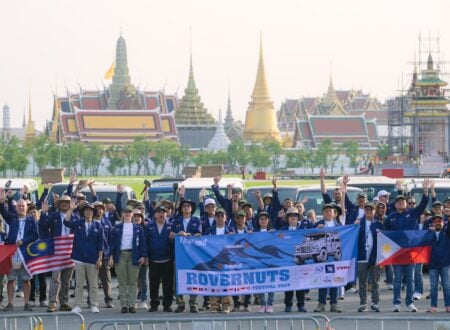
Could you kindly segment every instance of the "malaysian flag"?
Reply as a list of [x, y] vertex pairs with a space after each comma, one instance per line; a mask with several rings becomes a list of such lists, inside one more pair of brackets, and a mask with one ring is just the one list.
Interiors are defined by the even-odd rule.
[[74, 264], [71, 258], [73, 243], [73, 235], [67, 235], [41, 240], [37, 240], [25, 246], [21, 246], [19, 250], [25, 268], [31, 276], [42, 273], [73, 267]]

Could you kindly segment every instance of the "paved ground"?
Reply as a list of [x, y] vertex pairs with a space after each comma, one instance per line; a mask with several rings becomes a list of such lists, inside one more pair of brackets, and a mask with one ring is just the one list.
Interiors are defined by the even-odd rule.
[[[333, 328], [338, 329], [381, 329], [380, 318], [388, 319], [384, 325], [384, 329], [408, 329], [406, 320], [393, 321], [393, 318], [401, 317], [412, 320], [410, 330], [418, 329], [422, 330], [435, 329], [450, 329], [450, 315], [443, 312], [442, 290], [439, 294], [439, 313], [431, 314], [425, 312], [429, 305], [431, 300], [422, 299], [416, 302], [419, 311], [415, 313], [406, 312], [406, 306], [402, 305], [402, 313], [392, 313], [392, 291], [387, 290], [386, 286], [382, 284], [380, 301], [381, 313], [372, 312], [362, 313], [357, 312], [359, 305], [359, 294], [348, 294], [339, 302], [345, 313], [339, 314], [326, 312], [325, 315], [330, 318], [340, 316], [348, 319], [332, 322]], [[251, 305], [253, 312], [249, 313], [213, 314], [205, 310], [195, 315], [187, 312], [178, 314], [172, 313], [164, 313], [160, 311], [156, 313], [140, 310], [135, 314], [120, 314], [119, 303], [115, 300], [116, 308], [112, 309], [105, 308], [104, 304], [100, 304], [100, 314], [93, 314], [86, 308], [83, 314], [86, 321], [86, 330], [93, 321], [104, 320], [140, 319], [153, 320], [160, 319], [174, 321], [178, 319], [192, 319], [192, 317], [205, 320], [209, 323], [212, 319], [217, 320], [216, 329], [225, 329], [225, 325], [218, 320], [222, 318], [228, 319], [226, 329], [238, 329], [238, 324], [231, 319], [242, 321], [241, 329], [249, 329], [248, 323], [244, 321], [245, 317], [255, 317], [263, 319], [267, 318], [270, 314], [260, 314], [255, 312], [258, 306]], [[288, 314], [284, 312], [284, 293], [276, 293], [273, 317], [285, 319], [279, 323], [279, 329], [287, 329], [290, 325], [290, 318], [298, 316], [318, 316], [314, 313], [305, 314], [296, 312]], [[67, 318], [59, 317], [60, 329], [79, 329], [79, 325], [74, 317]], [[198, 323], [181, 326], [182, 329], [213, 329], [208, 323], [196, 322]], [[308, 312], [312, 312], [317, 304], [317, 290], [310, 292], [311, 300], [306, 305]], [[429, 321], [419, 321], [420, 317], [437, 320], [443, 318], [447, 319], [442, 325], [434, 324]], [[21, 298], [15, 298], [16, 313], [23, 314]], [[35, 307], [34, 312], [54, 316], [50, 313], [45, 313], [47, 308]], [[428, 275], [424, 276], [425, 297], [429, 287]], [[252, 329], [264, 328], [264, 322], [260, 321], [253, 325]], [[275, 322], [268, 320], [267, 329], [275, 329]], [[113, 296], [117, 298], [117, 282], [114, 278], [114, 285]], [[44, 329], [57, 329], [54, 325], [46, 322]], [[313, 324], [305, 321], [305, 329], [314, 329]], [[301, 324], [293, 321], [293, 329], [301, 329]], [[0, 320], [0, 329], [5, 328], [4, 320]], [[19, 324], [17, 329], [25, 329], [24, 324]], [[355, 327], [355, 321], [359, 321], [358, 328]], [[143, 329], [149, 329], [151, 325], [147, 325]], [[99, 301], [103, 301], [101, 292]], [[101, 329], [100, 325], [93, 329]], [[403, 298], [406, 291], [402, 291]], [[199, 298], [200, 305], [203, 298]], [[1, 316], [9, 315], [5, 312]], [[360, 316], [364, 320], [357, 320]], [[325, 328], [322, 321], [321, 328]], [[175, 329], [175, 325], [171, 328]]]

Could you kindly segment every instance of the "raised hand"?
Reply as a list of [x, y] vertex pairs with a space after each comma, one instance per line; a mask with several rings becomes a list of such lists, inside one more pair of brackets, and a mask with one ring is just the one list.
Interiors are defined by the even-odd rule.
[[272, 180], [272, 184], [274, 189], [277, 189], [277, 177], [273, 177]]
[[350, 183], [350, 179], [348, 174], [345, 174], [343, 177], [342, 181], [346, 186], [349, 181]]
[[75, 170], [73, 170], [70, 175], [69, 182], [71, 184], [73, 184], [76, 180], [77, 182], [77, 176]]
[[120, 184], [119, 184], [116, 186], [117, 190], [118, 193], [122, 193], [124, 189], [124, 185]]
[[0, 201], [4, 202], [3, 201], [6, 199], [6, 194], [3, 188], [0, 188]]
[[41, 212], [44, 213], [48, 213], [49, 207], [48, 200], [46, 199], [42, 202], [41, 207]]
[[184, 198], [185, 194], [185, 189], [184, 185], [181, 185], [178, 190], [178, 192], [181, 198]]
[[261, 191], [257, 190], [258, 191], [254, 191], [253, 193], [257, 199], [261, 198]]
[[319, 175], [321, 179], [325, 178], [326, 172], [325, 174], [325, 169], [323, 168], [321, 168], [319, 174]]
[[216, 187], [219, 183], [221, 179], [221, 177], [219, 176], [215, 176], [213, 180], [214, 180], [214, 184]]

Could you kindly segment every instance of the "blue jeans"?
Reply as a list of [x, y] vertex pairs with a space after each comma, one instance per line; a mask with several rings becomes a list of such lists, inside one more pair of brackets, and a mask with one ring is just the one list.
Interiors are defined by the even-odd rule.
[[274, 294], [272, 291], [271, 293], [267, 293], [268, 298], [266, 302], [265, 296], [266, 294], [260, 294], [259, 293], [260, 305], [263, 306], [273, 306]]
[[405, 301], [407, 306], [413, 302], [412, 296], [414, 292], [414, 283], [413, 279], [414, 269], [415, 265], [393, 265], [394, 275], [393, 305], [401, 305], [401, 292], [402, 278], [404, 277], [406, 285], [406, 297]]
[[336, 288], [332, 288], [326, 289], [328, 288], [322, 288], [317, 291], [319, 291], [319, 295], [318, 299], [319, 303], [326, 305], [326, 300], [327, 292], [329, 289], [330, 300], [330, 304], [337, 304], [337, 300], [338, 290], [340, 288], [334, 287]]
[[445, 307], [450, 307], [450, 279], [449, 274], [450, 266], [446, 266], [441, 269], [429, 269], [430, 289], [431, 307], [438, 307], [438, 288], [439, 276], [442, 283], [444, 302]]
[[422, 272], [423, 264], [415, 264], [414, 273], [414, 292], [418, 293], [423, 294], [423, 274]]
[[392, 265], [386, 265], [385, 268], [386, 284], [393, 284], [393, 269]]
[[148, 278], [148, 266], [140, 266], [140, 268], [138, 278], [138, 292], [137, 299], [143, 301], [147, 300], [148, 284], [147, 280]]

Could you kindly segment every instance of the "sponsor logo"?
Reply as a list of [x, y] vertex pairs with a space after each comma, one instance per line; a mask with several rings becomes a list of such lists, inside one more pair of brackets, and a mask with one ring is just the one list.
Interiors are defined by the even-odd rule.
[[325, 273], [335, 273], [335, 265], [333, 264], [327, 264], [329, 265], [325, 265]]
[[316, 277], [312, 277], [310, 280], [310, 284], [313, 285], [319, 285], [321, 281], [321, 278], [318, 276], [314, 276]]
[[335, 276], [333, 279], [334, 283], [343, 283], [345, 282], [345, 278], [341, 276]]
[[323, 272], [324, 268], [321, 264], [320, 266], [316, 266], [315, 269], [315, 273], [319, 273], [319, 274]]
[[322, 278], [322, 281], [325, 285], [327, 283], [331, 283], [333, 282], [333, 278], [330, 276], [326, 276]]
[[336, 266], [337, 270], [349, 270], [350, 268], [350, 266]]
[[301, 272], [303, 275], [307, 275], [311, 273], [313, 270], [313, 268], [309, 267], [302, 267]]

